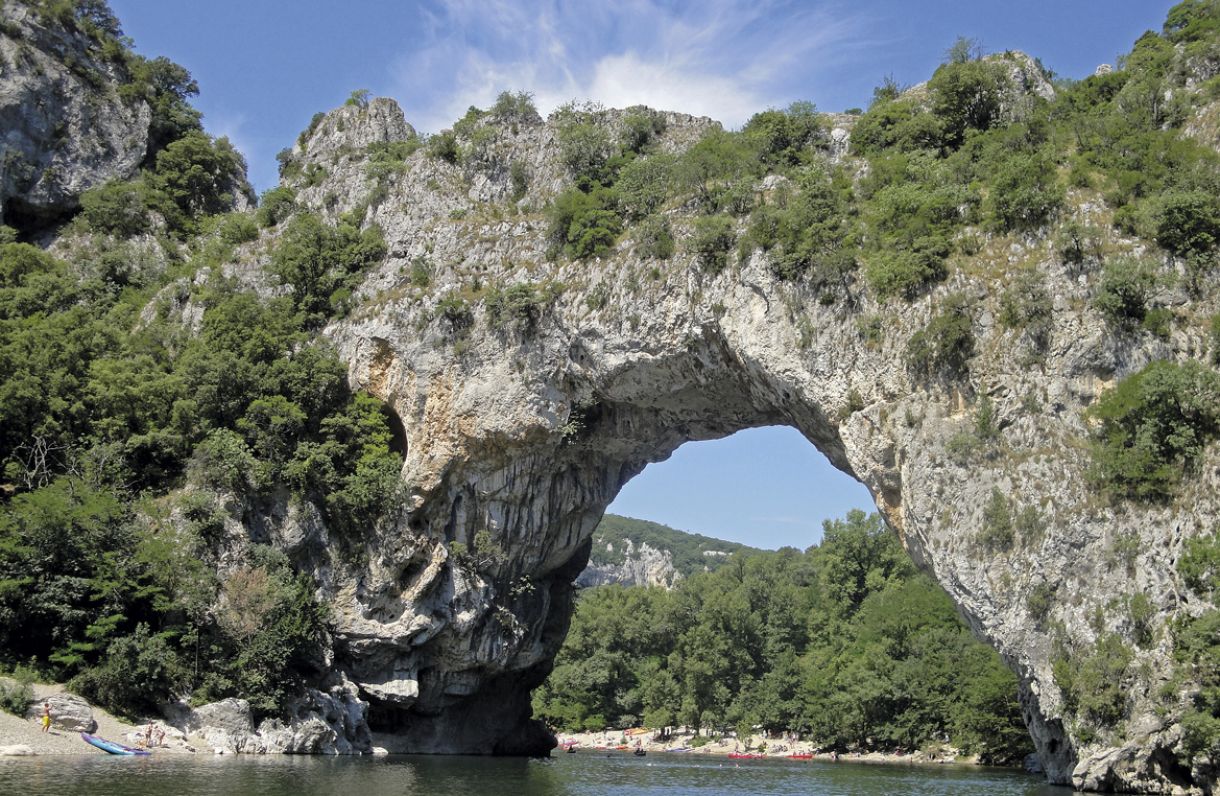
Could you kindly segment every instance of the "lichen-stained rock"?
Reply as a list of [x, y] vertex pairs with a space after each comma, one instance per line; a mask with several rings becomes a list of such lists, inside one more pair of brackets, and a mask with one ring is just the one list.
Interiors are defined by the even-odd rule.
[[71, 212], [79, 206], [79, 197], [85, 190], [113, 179], [133, 177], [147, 153], [151, 111], [144, 100], [129, 102], [119, 97], [120, 67], [98, 55], [88, 37], [43, 20], [29, 4], [14, 0], [0, 2], [0, 62], [0, 222], [38, 225]]
[[[1176, 325], [1171, 336], [1116, 334], [1091, 305], [1091, 282], [1064, 264], [1047, 238], [999, 239], [981, 254], [999, 266], [1035, 264], [1056, 306], [1048, 343], [1032, 367], [1029, 340], [998, 323], [1002, 291], [986, 268], [964, 269], [917, 301], [880, 303], [863, 290], [831, 302], [803, 285], [779, 280], [760, 251], [712, 275], [685, 248], [695, 211], [678, 205], [665, 211], [680, 245], [670, 261], [644, 258], [631, 227], [608, 256], [575, 262], [550, 256], [545, 204], [572, 182], [560, 156], [558, 120], [511, 124], [480, 118], [470, 135], [485, 149], [452, 163], [417, 150], [388, 170], [368, 169], [369, 152], [356, 143], [385, 137], [359, 132], [364, 114], [391, 119], [392, 109], [375, 102], [322, 118], [306, 140], [322, 176], [293, 181], [300, 205], [333, 219], [356, 208], [385, 233], [390, 257], [366, 277], [352, 312], [324, 330], [349, 364], [349, 381], [382, 399], [402, 421], [406, 445], [400, 509], [362, 534], [362, 556], [311, 560], [322, 594], [333, 606], [336, 669], [361, 689], [376, 746], [393, 751], [507, 753], [545, 750], [554, 740], [530, 720], [529, 691], [546, 676], [569, 623], [574, 580], [584, 567], [601, 513], [628, 480], [684, 443], [769, 424], [792, 425], [842, 470], [863, 482], [913, 558], [945, 587], [976, 634], [993, 644], [1019, 677], [1023, 710], [1047, 774], [1055, 782], [1169, 793], [1180, 780], [1178, 716], [1190, 694], [1165, 698], [1165, 674], [1173, 669], [1169, 622], [1202, 611], [1182, 588], [1173, 566], [1184, 545], [1220, 515], [1220, 458], [1210, 449], [1176, 506], [1110, 506], [1089, 486], [1086, 409], [1108, 388], [1155, 359], [1187, 360], [1208, 349], [1204, 323]], [[1130, 622], [1107, 605], [1141, 592], [1151, 600], [1156, 643], [1134, 644], [1123, 686], [1130, 709], [1123, 727], [1087, 736], [1078, 733], [1052, 671], [1057, 638], [1087, 649], [1109, 631], [1133, 639]], [[967, 379], [953, 386], [918, 381], [906, 368], [906, 342], [956, 293], [969, 297], [976, 343]], [[1044, 529], [1001, 550], [980, 543], [984, 506], [995, 491], [1040, 517]], [[704, 120], [666, 113], [659, 148], [678, 152], [714, 126]], [[964, 448], [985, 399], [997, 436], [982, 449]], [[530, 306], [514, 316], [491, 311], [491, 299], [514, 285]], [[1178, 297], [1175, 306], [1205, 319], [1219, 309], [1210, 299]], [[1072, 193], [1067, 203], [1081, 223], [1093, 223], [1098, 208]], [[511, 164], [530, 178], [526, 195], [514, 199]], [[1108, 231], [1114, 250], [1142, 252], [1140, 243]], [[624, 111], [606, 111], [595, 118], [613, 132]], [[442, 299], [462, 310], [461, 324], [441, 310]]]

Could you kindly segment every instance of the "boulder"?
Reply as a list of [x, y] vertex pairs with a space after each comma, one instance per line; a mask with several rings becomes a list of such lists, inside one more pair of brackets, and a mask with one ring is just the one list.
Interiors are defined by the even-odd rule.
[[244, 751], [250, 743], [254, 731], [253, 718], [248, 700], [231, 698], [204, 705], [191, 711], [186, 715], [184, 725], [179, 728], [187, 733], [199, 735], [208, 746], [227, 751], [238, 752]]
[[165, 712], [168, 720], [183, 731], [199, 736], [218, 753], [273, 754], [362, 754], [371, 751], [371, 735], [366, 719], [367, 704], [359, 699], [356, 685], [341, 680], [327, 691], [312, 689], [289, 703], [284, 717], [264, 719], [255, 729], [249, 702], [241, 699], [227, 699], [192, 710], [180, 703], [168, 707]]
[[91, 706], [81, 697], [66, 693], [57, 693], [32, 702], [26, 713], [26, 718], [37, 719], [41, 717], [44, 703], [49, 703], [53, 727], [67, 731], [92, 733], [98, 728]]
[[0, 756], [32, 756], [36, 754], [30, 746], [23, 744], [6, 746], [0, 746]]

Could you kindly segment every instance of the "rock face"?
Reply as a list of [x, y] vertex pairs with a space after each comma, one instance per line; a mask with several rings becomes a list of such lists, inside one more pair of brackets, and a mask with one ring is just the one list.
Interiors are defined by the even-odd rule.
[[286, 719], [264, 719], [256, 729], [249, 701], [239, 699], [227, 699], [191, 710], [182, 705], [168, 711], [172, 722], [183, 732], [199, 736], [213, 750], [224, 753], [283, 754], [363, 754], [372, 752], [371, 737], [366, 718], [367, 703], [359, 699], [354, 686], [343, 682], [326, 692], [309, 688], [305, 695], [288, 704]]
[[[1109, 385], [1156, 359], [1186, 359], [1206, 350], [1203, 324], [1176, 326], [1168, 337], [1114, 333], [1089, 303], [1093, 282], [1060, 261], [1048, 240], [1005, 241], [985, 254], [1003, 266], [1036, 263], [1056, 304], [1054, 323], [1044, 360], [1031, 367], [1029, 340], [997, 324], [999, 297], [985, 272], [963, 270], [918, 302], [880, 304], [862, 292], [828, 305], [800, 285], [776, 279], [761, 252], [713, 276], [680, 246], [691, 225], [688, 211], [670, 212], [680, 252], [669, 262], [643, 258], [629, 230], [611, 256], [583, 263], [548, 259], [543, 207], [569, 180], [558, 158], [555, 124], [485, 125], [480, 152], [456, 165], [418, 153], [381, 183], [364, 169], [365, 153], [337, 139], [361, 128], [361, 110], [342, 109], [344, 125], [319, 123], [305, 150], [327, 168], [319, 185], [297, 185], [299, 202], [332, 218], [376, 195], [365, 220], [383, 228], [391, 255], [364, 283], [355, 312], [325, 330], [350, 364], [350, 381], [379, 397], [401, 418], [407, 443], [401, 512], [366, 533], [367, 563], [314, 566], [321, 590], [335, 605], [336, 667], [360, 687], [378, 743], [394, 752], [509, 753], [547, 750], [554, 740], [529, 720], [529, 691], [545, 677], [568, 625], [575, 579], [587, 561], [593, 528], [625, 482], [684, 443], [774, 423], [794, 426], [838, 468], [863, 482], [913, 558], [945, 587], [977, 634], [994, 645], [1019, 677], [1026, 720], [1052, 782], [1168, 793], [1189, 777], [1173, 754], [1180, 738], [1173, 712], [1156, 694], [1172, 664], [1166, 622], [1202, 610], [1180, 585], [1173, 566], [1186, 540], [1207, 530], [1220, 511], [1220, 459], [1212, 449], [1177, 504], [1191, 509], [1104, 506], [1087, 485], [1086, 409]], [[1132, 639], [1133, 626], [1113, 601], [1141, 592], [1153, 600], [1156, 643], [1135, 647], [1124, 685], [1131, 713], [1124, 730], [1082, 741], [1065, 721], [1064, 699], [1052, 674], [1052, 626], [1083, 647], [1110, 630]], [[905, 344], [951, 293], [964, 293], [975, 301], [970, 379], [954, 388], [920, 383], [903, 366]], [[984, 506], [994, 490], [1040, 512], [1046, 531], [998, 552], [978, 542]], [[489, 289], [530, 285], [537, 302], [515, 319], [498, 318], [486, 308]], [[974, 428], [977, 404], [989, 400], [999, 437], [985, 453], [963, 454], [956, 442]], [[705, 121], [670, 113], [660, 146], [676, 151], [707, 128]], [[515, 201], [507, 163], [525, 164], [530, 191]], [[459, 324], [437, 308], [443, 298], [463, 297], [470, 314]], [[1108, 229], [1095, 206], [1071, 198], [1078, 220]], [[427, 288], [410, 285], [411, 265], [423, 262], [431, 275]], [[1106, 245], [1138, 252], [1139, 243], [1114, 236]], [[880, 336], [862, 333], [862, 318], [882, 329]], [[1050, 596], [1049, 606], [1035, 610], [1030, 595]], [[1196, 304], [1189, 309], [1205, 317], [1218, 308]], [[250, 270], [236, 274], [256, 284], [265, 278]], [[1183, 305], [1187, 297], [1167, 294], [1163, 303]], [[378, 130], [406, 130], [381, 118]]]
[[36, 226], [76, 210], [81, 192], [112, 179], [133, 177], [146, 154], [151, 113], [145, 101], [127, 102], [118, 96], [119, 67], [101, 57], [93, 43], [82, 34], [67, 32], [62, 26], [45, 22], [29, 5], [13, 0], [2, 0], [0, 12], [0, 92], [0, 222], [20, 226]]
[[667, 550], [655, 549], [645, 542], [636, 547], [631, 539], [623, 540], [622, 561], [618, 563], [590, 563], [575, 581], [581, 588], [609, 584], [621, 584], [627, 586], [650, 586], [671, 587], [680, 576], [674, 568], [672, 554]]
[[27, 710], [26, 717], [36, 719], [42, 716], [44, 702], [49, 704], [53, 727], [67, 731], [92, 733], [97, 729], [97, 723], [93, 715], [92, 707], [81, 697], [66, 693], [58, 693], [33, 702]]

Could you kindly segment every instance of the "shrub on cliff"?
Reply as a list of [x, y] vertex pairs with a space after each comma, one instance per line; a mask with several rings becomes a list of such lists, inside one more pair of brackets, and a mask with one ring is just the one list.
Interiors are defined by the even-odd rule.
[[961, 294], [953, 294], [944, 300], [941, 311], [932, 318], [924, 329], [915, 333], [908, 343], [906, 350], [907, 367], [917, 379], [925, 381], [959, 381], [968, 374], [969, 367], [968, 363], [975, 350], [975, 340], [973, 332], [972, 305], [968, 298]]
[[675, 169], [675, 190], [690, 194], [703, 212], [712, 213], [725, 209], [727, 200], [735, 188], [752, 183], [760, 170], [760, 164], [752, 148], [740, 135], [716, 130], [707, 133], [681, 157]]
[[1168, 251], [1193, 263], [1201, 263], [1211, 258], [1220, 240], [1220, 202], [1212, 193], [1199, 190], [1187, 191], [1177, 191], [1166, 192], [1158, 201], [1156, 209], [1155, 240]]
[[214, 139], [201, 132], [191, 132], [167, 146], [157, 156], [154, 170], [146, 177], [151, 187], [164, 198], [155, 205], [172, 229], [182, 233], [195, 232], [195, 223], [200, 217], [230, 211], [237, 192], [248, 190], [245, 181], [246, 163], [226, 138]]
[[121, 238], [128, 238], [149, 231], [152, 227], [148, 211], [149, 200], [146, 186], [138, 181], [112, 181], [84, 192], [81, 196], [82, 215], [93, 230]]
[[292, 217], [281, 238], [273, 250], [269, 270], [292, 289], [294, 305], [316, 321], [344, 309], [340, 303], [342, 297], [349, 294], [363, 272], [385, 256], [386, 246], [379, 228], [375, 227], [360, 230], [350, 223], [342, 222], [336, 227], [330, 227], [313, 214], [303, 213]]
[[272, 227], [286, 220], [296, 210], [295, 193], [289, 186], [278, 186], [264, 192], [260, 200], [257, 215], [258, 223], [264, 227]]
[[1196, 362], [1178, 363], [1157, 360], [1124, 379], [1113, 389], [1103, 394], [1089, 411], [1089, 417], [1099, 423], [1095, 437], [1091, 476], [1097, 485], [1115, 497], [1146, 501], [1167, 500], [1174, 495], [1184, 473], [1193, 467], [1204, 446], [1220, 433], [1220, 374]]
[[795, 102], [784, 110], [772, 109], [755, 114], [742, 129], [745, 138], [756, 150], [761, 161], [767, 166], [783, 168], [811, 161], [814, 147], [825, 143], [827, 136], [825, 124], [811, 102]]
[[840, 172], [827, 173], [820, 169], [809, 169], [797, 181], [797, 192], [782, 199], [775, 205], [767, 205], [755, 212], [745, 243], [750, 246], [756, 245], [769, 252], [772, 271], [784, 279], [807, 280], [816, 288], [844, 287], [857, 266], [859, 232], [852, 203], [851, 182]]
[[541, 118], [534, 103], [532, 94], [524, 91], [513, 92], [503, 91], [497, 97], [490, 111], [491, 116], [499, 123], [508, 123], [514, 125], [539, 123]]
[[1052, 665], [1055, 682], [1063, 694], [1066, 709], [1075, 715], [1079, 721], [1079, 736], [1087, 743], [1095, 737], [1098, 731], [1113, 728], [1125, 717], [1128, 706], [1127, 670], [1134, 654], [1117, 633], [1107, 633], [1097, 640], [1093, 647], [1072, 657], [1059, 657]]
[[671, 192], [676, 159], [672, 156], [664, 154], [655, 154], [647, 157], [635, 158], [623, 167], [614, 187], [618, 205], [626, 221], [637, 221], [660, 210]]
[[614, 180], [610, 164], [611, 158], [617, 153], [608, 131], [596, 119], [570, 118], [560, 125], [557, 134], [561, 162], [568, 168], [578, 187], [588, 191], [598, 185], [608, 184]]
[[428, 138], [425, 145], [427, 154], [432, 157], [455, 165], [458, 161], [460, 153], [456, 136], [452, 131], [443, 131]]
[[943, 135], [942, 123], [936, 116], [923, 110], [916, 101], [893, 98], [879, 100], [858, 120], [851, 133], [852, 152], [862, 155], [870, 155], [893, 149], [905, 151], [938, 147]]
[[1148, 310], [1148, 302], [1157, 281], [1153, 265], [1145, 260], [1129, 257], [1118, 257], [1107, 262], [1092, 302], [1108, 321], [1115, 326], [1138, 324], [1144, 320]]
[[562, 284], [551, 282], [541, 284], [531, 283], [517, 283], [504, 288], [496, 288], [488, 292], [485, 302], [489, 323], [497, 328], [513, 323], [523, 324], [526, 329], [531, 329], [539, 320], [543, 311], [556, 299], [562, 290]]
[[991, 166], [992, 174], [985, 209], [993, 225], [1003, 232], [1036, 230], [1048, 222], [1064, 201], [1064, 192], [1057, 180], [1054, 162], [1042, 152], [1014, 152]]
[[667, 122], [663, 114], [643, 106], [636, 106], [629, 109], [622, 119], [622, 146], [625, 151], [637, 154], [643, 154], [667, 127]]
[[621, 231], [621, 222], [614, 208], [614, 196], [608, 189], [598, 188], [589, 193], [576, 189], [570, 189], [557, 197], [547, 212], [550, 227], [549, 236], [553, 253], [561, 253], [577, 260], [605, 254], [613, 248]]
[[962, 144], [968, 130], [986, 131], [1000, 120], [1003, 94], [1009, 82], [1003, 65], [991, 61], [967, 60], [948, 63], [937, 69], [927, 86], [931, 96], [931, 110], [941, 123], [942, 129], [941, 145], [954, 150]]
[[1001, 294], [998, 321], [1007, 328], [1024, 331], [1036, 353], [1043, 352], [1049, 344], [1053, 325], [1053, 303], [1042, 274], [1034, 269], [1017, 274], [1008, 288]]
[[717, 274], [726, 267], [729, 253], [732, 249], [735, 239], [734, 225], [731, 218], [721, 215], [696, 217], [689, 242], [689, 249], [697, 255], [700, 264], [704, 270], [712, 274]]
[[861, 185], [862, 210], [867, 244], [864, 257], [866, 280], [880, 298], [899, 297], [911, 300], [932, 284], [945, 278], [948, 272], [945, 260], [952, 251], [952, 233], [962, 222], [961, 208], [969, 203], [969, 193], [958, 184], [946, 164], [926, 153], [892, 155], [874, 160], [872, 173]]

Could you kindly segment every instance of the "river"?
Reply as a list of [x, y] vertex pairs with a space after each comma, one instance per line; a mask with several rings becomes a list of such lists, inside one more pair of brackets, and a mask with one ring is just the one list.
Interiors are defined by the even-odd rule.
[[1040, 778], [1014, 771], [951, 766], [934, 767], [774, 760], [733, 762], [717, 757], [654, 753], [646, 757], [588, 752], [539, 760], [456, 757], [245, 757], [177, 756], [130, 758], [101, 755], [0, 758], [0, 794], [62, 796], [302, 796], [344, 794], [355, 796], [714, 796], [722, 793], [749, 796], [964, 796], [1070, 796], [1071, 790], [1047, 786]]

